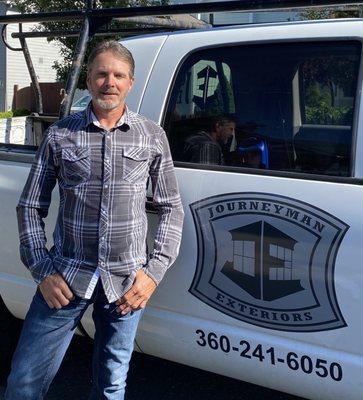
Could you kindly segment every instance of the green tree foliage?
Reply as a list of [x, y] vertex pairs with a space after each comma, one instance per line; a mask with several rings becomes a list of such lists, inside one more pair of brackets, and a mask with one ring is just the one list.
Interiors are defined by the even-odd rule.
[[324, 7], [325, 8], [312, 9], [304, 11], [300, 14], [302, 19], [313, 20], [325, 19], [348, 18], [355, 18], [359, 17], [362, 11], [357, 5], [356, 7], [352, 8], [352, 7], [348, 8], [342, 7], [339, 9], [331, 9]]
[[317, 83], [311, 85], [306, 88], [305, 99], [305, 111], [306, 123], [324, 125], [350, 125], [352, 116], [352, 107], [344, 106], [339, 107], [332, 104], [334, 99], [331, 94], [328, 88], [322, 87]]
[[356, 63], [354, 57], [323, 57], [306, 61], [302, 67], [303, 79], [303, 83], [305, 90], [305, 99], [304, 99], [307, 123], [322, 124], [351, 125], [353, 106], [336, 104], [336, 99], [342, 96], [353, 99], [354, 95], [356, 76]]
[[[20, 13], [52, 12], [56, 11], [73, 10], [83, 10], [86, 6], [86, 0], [14, 0], [10, 3], [18, 9]], [[60, 44], [60, 53], [62, 58], [62, 62], [56, 61], [53, 66], [57, 73], [57, 80], [64, 83], [67, 81], [68, 72], [72, 61], [74, 51], [77, 41], [76, 37], [67, 38], [62, 37], [58, 38], [49, 38], [48, 41], [54, 41]], [[112, 8], [117, 7], [119, 8], [133, 6], [141, 6], [167, 4], [169, 0], [95, 0], [96, 8]], [[68, 22], [50, 22], [40, 24], [37, 30], [62, 30], [66, 29], [73, 30], [78, 30], [83, 26], [81, 22], [66, 21]], [[111, 39], [120, 39], [121, 35], [111, 35], [108, 37], [95, 37], [91, 39], [87, 50], [86, 57], [94, 45], [101, 40], [108, 38]], [[86, 88], [86, 75], [85, 66], [83, 66], [78, 85], [79, 88]], [[116, 21], [107, 26], [112, 27], [120, 27], [131, 26], [127, 24]]]
[[[339, 92], [342, 93], [348, 98], [354, 98], [355, 78], [356, 74], [354, 57], [322, 57], [309, 60], [303, 64], [303, 72], [305, 92], [305, 103], [306, 123], [321, 124], [350, 125], [352, 122], [353, 110], [353, 106], [341, 105], [334, 104]], [[327, 8], [317, 9], [311, 9], [301, 13], [302, 19], [315, 20], [323, 19], [354, 18], [361, 16], [362, 12], [362, 7], [354, 6], [356, 7], [341, 7], [337, 10]]]

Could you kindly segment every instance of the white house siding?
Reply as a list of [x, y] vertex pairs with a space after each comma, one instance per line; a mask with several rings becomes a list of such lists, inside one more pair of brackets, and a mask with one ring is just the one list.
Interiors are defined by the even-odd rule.
[[[235, 11], [237, 12], [226, 12], [214, 13], [213, 18], [213, 25], [222, 25], [226, 24], [230, 25], [235, 24], [255, 23], [266, 22], [276, 22], [283, 21], [296, 20], [300, 19], [299, 12], [280, 12], [276, 11], [270, 12], [254, 12], [248, 13]], [[171, 3], [178, 4], [198, 3], [209, 2], [217, 2], [220, 0], [171, 0]], [[195, 16], [200, 19], [207, 22], [211, 22], [211, 17], [209, 13], [202, 13]]]
[[[59, 47], [54, 42], [48, 43], [45, 38], [37, 38], [33, 39], [27, 39], [27, 42], [33, 63], [35, 71], [38, 77], [39, 82], [56, 82], [56, 74], [52, 66], [56, 59], [61, 59], [59, 52]], [[14, 93], [14, 85], [19, 85], [19, 88], [29, 86], [31, 82], [30, 76], [26, 65], [23, 53], [7, 50], [6, 65], [6, 82], [7, 86], [6, 103], [6, 109], [12, 109], [12, 105]], [[18, 24], [8, 25], [6, 35], [9, 44], [15, 47], [19, 47], [19, 40], [11, 38], [11, 32], [18, 32]], [[23, 24], [23, 31], [31, 30], [34, 24]], [[12, 10], [8, 10], [7, 15], [17, 13]]]
[[[1, 40], [0, 41], [0, 112], [5, 110], [5, 101], [6, 81], [6, 53], [5, 46]], [[5, 6], [1, 1], [0, 3], [0, 15], [4, 15], [6, 10]], [[1, 31], [3, 25], [1, 23], [0, 25], [0, 29]]]
[[[216, 13], [214, 15], [214, 24], [217, 25], [231, 24], [252, 23], [264, 23], [296, 20], [300, 19], [299, 13], [295, 12], [280, 12], [275, 11], [271, 12], [264, 12], [246, 13], [238, 12]], [[210, 17], [205, 14], [202, 14], [203, 19], [209, 21], [206, 19]]]

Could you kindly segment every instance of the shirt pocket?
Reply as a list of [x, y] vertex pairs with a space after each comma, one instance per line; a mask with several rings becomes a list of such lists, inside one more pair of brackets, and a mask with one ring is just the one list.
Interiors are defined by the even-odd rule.
[[90, 179], [91, 172], [90, 152], [89, 148], [66, 148], [62, 150], [61, 158], [62, 156], [62, 176], [67, 185], [74, 186], [86, 182]]
[[148, 148], [136, 147], [127, 147], [123, 149], [123, 154], [122, 161], [123, 165], [122, 175], [122, 179], [132, 183], [143, 182], [147, 178], [148, 174], [148, 167], [149, 163], [150, 151]]

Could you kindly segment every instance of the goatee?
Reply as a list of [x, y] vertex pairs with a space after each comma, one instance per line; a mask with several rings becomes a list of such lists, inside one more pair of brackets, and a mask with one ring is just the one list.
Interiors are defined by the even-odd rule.
[[93, 98], [93, 99], [97, 104], [99, 107], [105, 110], [111, 110], [118, 107], [121, 103], [121, 101], [117, 101], [113, 102], [107, 101], [97, 98]]

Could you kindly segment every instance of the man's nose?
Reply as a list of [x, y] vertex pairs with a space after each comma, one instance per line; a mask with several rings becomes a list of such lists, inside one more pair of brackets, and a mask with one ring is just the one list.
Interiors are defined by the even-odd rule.
[[113, 87], [115, 83], [114, 76], [112, 74], [108, 74], [110, 75], [107, 75], [105, 81], [105, 85], [107, 85], [109, 87]]

